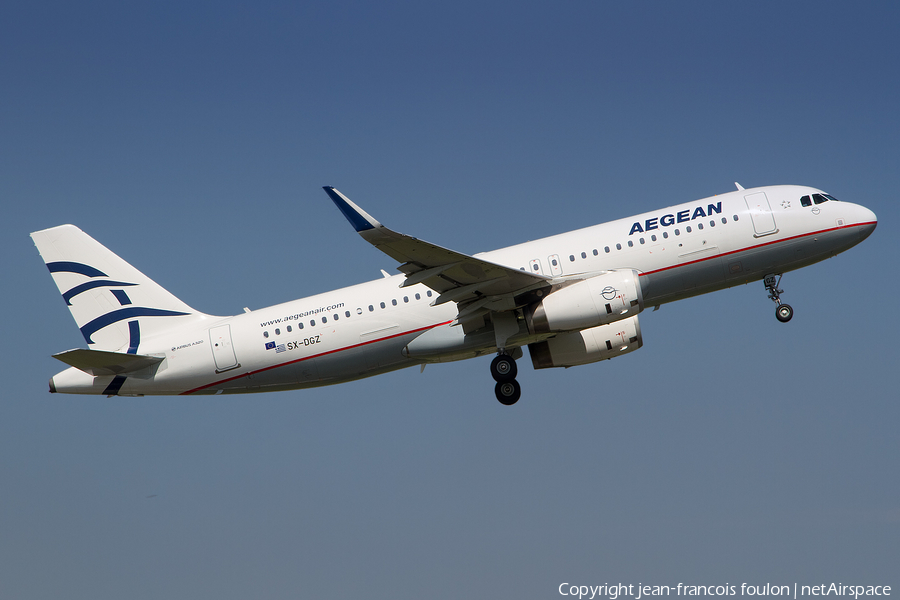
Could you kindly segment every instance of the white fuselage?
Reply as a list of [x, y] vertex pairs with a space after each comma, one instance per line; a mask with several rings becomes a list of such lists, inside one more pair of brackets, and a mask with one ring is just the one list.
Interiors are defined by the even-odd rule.
[[[422, 284], [401, 288], [401, 274], [230, 317], [206, 317], [191, 322], [189, 327], [141, 340], [140, 353], [166, 356], [158, 368], [144, 376], [130, 375], [121, 385], [119, 395], [259, 392], [334, 384], [418, 364], [461, 359], [496, 350], [489, 335], [480, 343], [461, 344], [459, 327], [450, 327], [458, 312], [454, 302], [430, 306], [437, 294]], [[869, 235], [876, 225], [875, 215], [865, 207], [836, 200], [802, 207], [800, 198], [820, 191], [800, 186], [773, 186], [732, 192], [477, 255], [483, 260], [552, 277], [632, 268], [639, 273], [647, 307], [761, 279], [769, 273], [781, 273], [817, 262], [850, 248]], [[92, 377], [72, 367], [54, 377], [50, 386], [61, 392], [99, 394], [109, 383], [109, 377]], [[519, 347], [539, 339], [524, 331], [511, 339], [510, 347]], [[422, 335], [428, 349], [413, 351], [411, 343]], [[752, 205], [763, 192], [771, 210]]]

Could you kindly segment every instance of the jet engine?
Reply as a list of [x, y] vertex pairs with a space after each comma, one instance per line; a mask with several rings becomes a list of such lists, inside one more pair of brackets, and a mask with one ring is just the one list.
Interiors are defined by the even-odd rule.
[[555, 367], [569, 367], [591, 363], [616, 357], [636, 350], [642, 346], [641, 333], [637, 315], [616, 322], [578, 331], [562, 333], [545, 341], [529, 344], [529, 349], [534, 369], [539, 369]]
[[577, 282], [552, 292], [540, 302], [529, 307], [525, 312], [526, 320], [530, 333], [535, 334], [580, 330], [618, 321], [637, 314], [643, 310], [643, 296], [638, 273], [634, 270], [612, 271]]

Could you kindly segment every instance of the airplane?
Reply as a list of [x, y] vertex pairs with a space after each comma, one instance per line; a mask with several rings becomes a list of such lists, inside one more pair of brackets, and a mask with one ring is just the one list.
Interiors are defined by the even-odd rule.
[[779, 321], [790, 322], [794, 309], [781, 301], [781, 274], [816, 263], [853, 247], [871, 235], [877, 224], [876, 214], [861, 205], [844, 202], [812, 187], [781, 185], [746, 189], [737, 183], [734, 191], [481, 254], [467, 255], [390, 230], [332, 186], [323, 189], [362, 238], [398, 262], [399, 273], [365, 283], [227, 317], [213, 316], [194, 310], [77, 227], [67, 224], [30, 234], [88, 346], [52, 355], [70, 367], [49, 379], [50, 392], [117, 396], [227, 394], [301, 389], [351, 381], [407, 367], [494, 355], [490, 368], [497, 398], [503, 405], [514, 405], [521, 396], [516, 364], [527, 345], [534, 369], [578, 366], [619, 357], [643, 346], [638, 316], [644, 309], [762, 279]]

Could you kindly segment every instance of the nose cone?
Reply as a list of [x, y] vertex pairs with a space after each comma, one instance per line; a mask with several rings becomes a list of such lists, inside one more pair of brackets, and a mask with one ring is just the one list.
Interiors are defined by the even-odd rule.
[[877, 225], [877, 217], [871, 210], [861, 207], [863, 213], [860, 219], [858, 228], [861, 241], [865, 240], [875, 229]]

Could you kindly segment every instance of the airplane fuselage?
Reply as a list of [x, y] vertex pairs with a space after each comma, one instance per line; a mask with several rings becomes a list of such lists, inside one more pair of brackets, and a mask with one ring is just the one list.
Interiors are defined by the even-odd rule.
[[[489, 322], [483, 330], [462, 328], [455, 321], [458, 310], [454, 301], [431, 306], [439, 294], [421, 283], [400, 288], [405, 276], [400, 274], [229, 317], [204, 316], [165, 334], [141, 339], [139, 353], [164, 357], [154, 368], [117, 378], [111, 391], [111, 377], [95, 377], [73, 367], [52, 378], [51, 391], [90, 394], [142, 395], [243, 393], [294, 389], [340, 383], [419, 364], [448, 361], [495, 353], [498, 349]], [[810, 199], [821, 191], [799, 186], [773, 186], [732, 192], [476, 255], [481, 260], [556, 279], [617, 270], [634, 270], [639, 274], [644, 306], [654, 306], [762, 279], [769, 274], [791, 271], [834, 256], [864, 240], [876, 226], [875, 214], [860, 205], [832, 200], [816, 203]], [[516, 349], [551, 337], [530, 330], [521, 314], [506, 346]]]

